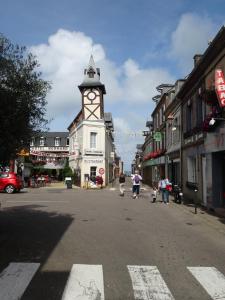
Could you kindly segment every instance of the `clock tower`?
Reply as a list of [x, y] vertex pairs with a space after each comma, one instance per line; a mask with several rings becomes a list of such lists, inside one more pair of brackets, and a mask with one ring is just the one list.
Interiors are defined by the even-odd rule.
[[81, 85], [78, 86], [80, 91], [82, 95], [82, 105], [83, 119], [86, 120], [93, 121], [100, 120], [104, 119], [104, 100], [103, 95], [106, 94], [105, 87], [100, 81], [100, 69], [96, 68], [94, 60], [92, 55], [91, 54], [90, 60], [88, 66], [84, 71], [84, 79]]

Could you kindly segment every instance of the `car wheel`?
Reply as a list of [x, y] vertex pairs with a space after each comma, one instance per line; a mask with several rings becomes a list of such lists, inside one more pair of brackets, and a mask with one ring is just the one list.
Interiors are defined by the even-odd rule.
[[9, 194], [11, 194], [15, 191], [15, 187], [12, 185], [7, 185], [5, 188], [5, 192]]

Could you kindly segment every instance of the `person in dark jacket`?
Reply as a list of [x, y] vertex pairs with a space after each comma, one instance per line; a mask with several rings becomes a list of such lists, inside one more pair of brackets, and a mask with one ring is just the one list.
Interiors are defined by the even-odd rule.
[[125, 177], [124, 173], [120, 173], [119, 179], [120, 189], [120, 196], [124, 196], [124, 189], [125, 181]]

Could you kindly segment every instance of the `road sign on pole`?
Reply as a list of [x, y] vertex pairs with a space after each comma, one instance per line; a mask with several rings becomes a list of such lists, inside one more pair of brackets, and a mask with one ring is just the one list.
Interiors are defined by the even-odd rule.
[[106, 172], [105, 171], [104, 168], [100, 168], [99, 170], [99, 174], [102, 175]]

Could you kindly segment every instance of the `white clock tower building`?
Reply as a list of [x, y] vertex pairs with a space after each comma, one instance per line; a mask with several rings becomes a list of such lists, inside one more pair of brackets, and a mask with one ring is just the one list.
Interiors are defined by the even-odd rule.
[[78, 87], [81, 93], [82, 99], [82, 108], [68, 128], [70, 141], [70, 154], [69, 162], [70, 166], [74, 171], [76, 175], [76, 184], [81, 186], [81, 187], [85, 185], [85, 181], [88, 177], [92, 179], [102, 174], [105, 186], [113, 177], [113, 157], [112, 153], [115, 151], [113, 141], [113, 123], [111, 113], [104, 113], [104, 96], [106, 93], [105, 86], [100, 81], [100, 69], [95, 67], [95, 63], [93, 57], [91, 56], [88, 66], [84, 71], [84, 80]]

